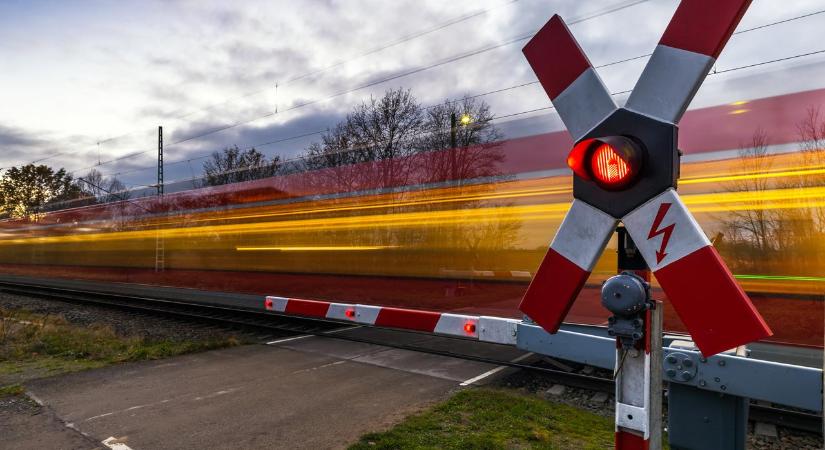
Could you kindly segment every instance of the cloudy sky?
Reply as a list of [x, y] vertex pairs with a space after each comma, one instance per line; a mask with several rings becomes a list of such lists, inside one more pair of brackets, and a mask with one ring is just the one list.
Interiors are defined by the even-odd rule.
[[[0, 168], [37, 161], [84, 175], [91, 167], [117, 176], [133, 187], [152, 183], [158, 125], [164, 125], [168, 181], [200, 174], [204, 156], [228, 145], [255, 146], [265, 153], [294, 158], [324, 129], [335, 124], [355, 104], [391, 88], [408, 87], [423, 105], [513, 87], [536, 80], [520, 51], [527, 39], [555, 12], [574, 25], [570, 27], [595, 66], [651, 53], [676, 6], [677, 0], [481, 0], [473, 2], [352, 0], [185, 1], [45, 1], [3, 0], [0, 9]], [[693, 103], [695, 107], [825, 87], [825, 53], [710, 76]], [[825, 49], [821, 38], [825, 14], [816, 15], [734, 35], [717, 64], [719, 71]], [[550, 104], [536, 83], [483, 96], [510, 135], [537, 133], [561, 127], [550, 111], [518, 115]], [[739, 27], [740, 31], [820, 11], [825, 5], [816, 0], [755, 0]], [[632, 88], [647, 59], [642, 58], [598, 69], [609, 89], [615, 93]]]

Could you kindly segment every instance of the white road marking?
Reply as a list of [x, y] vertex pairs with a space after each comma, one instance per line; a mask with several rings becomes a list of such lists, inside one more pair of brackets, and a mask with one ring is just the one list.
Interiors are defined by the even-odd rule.
[[133, 450], [129, 446], [121, 442], [119, 442], [120, 440], [114, 437], [110, 437], [101, 442], [101, 443], [107, 447], [114, 450]]
[[[486, 378], [503, 370], [509, 366], [502, 365], [494, 368], [475, 377], [471, 378], [460, 383], [460, 386], [467, 386]], [[510, 362], [515, 363], [521, 361], [534, 354], [535, 353], [529, 352], [510, 361]]]
[[198, 401], [206, 399], [213, 398], [218, 396], [227, 394], [231, 393], [240, 389], [241, 388], [230, 388], [230, 389], [218, 391], [213, 393], [202, 396], [200, 396], [193, 398], [194, 401]]
[[337, 365], [347, 363], [345, 362], [349, 362], [345, 360], [342, 360], [330, 363], [329, 363], [319, 366], [306, 369], [303, 369], [292, 372], [292, 374], [296, 374], [301, 373], [308, 372], [320, 369]]
[[[287, 342], [303, 339], [310, 337], [316, 336], [317, 335], [302, 335], [294, 337], [286, 338], [265, 343], [267, 345], [274, 345]], [[347, 327], [338, 329], [331, 331], [323, 333], [325, 334], [332, 334], [364, 327], [361, 325], [357, 325], [355, 326]]]
[[355, 325], [357, 326], [353, 326], [339, 329], [327, 332], [325, 333], [328, 334], [333, 334], [345, 331], [347, 331], [364, 327], [364, 325]]
[[267, 342], [266, 345], [273, 345], [291, 341], [298, 340], [310, 337], [312, 337], [315, 335], [302, 335], [294, 337], [293, 337]]

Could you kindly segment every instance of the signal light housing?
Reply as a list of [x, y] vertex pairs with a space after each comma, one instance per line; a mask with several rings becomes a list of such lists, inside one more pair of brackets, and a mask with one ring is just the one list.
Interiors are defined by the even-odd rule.
[[625, 189], [630, 186], [637, 180], [642, 168], [644, 153], [642, 147], [630, 138], [623, 136], [609, 136], [607, 137], [586, 139], [576, 144], [567, 159], [568, 166], [581, 178], [595, 183], [603, 189], [613, 191]]

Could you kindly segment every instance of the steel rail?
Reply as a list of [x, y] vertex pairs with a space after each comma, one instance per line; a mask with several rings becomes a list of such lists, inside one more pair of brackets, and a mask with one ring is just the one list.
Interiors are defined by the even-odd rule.
[[[345, 335], [337, 332], [343, 325], [339, 322], [310, 318], [304, 318], [246, 309], [187, 302], [167, 299], [108, 293], [1, 281], [0, 292], [39, 297], [51, 298], [57, 300], [129, 309], [146, 313], [152, 313], [197, 320], [282, 332], [306, 334], [407, 350], [541, 372], [566, 385], [590, 390], [613, 393], [613, 380], [492, 358], [429, 348], [415, 345], [397, 343]], [[413, 331], [395, 330], [399, 332], [420, 334]], [[444, 336], [443, 339], [461, 339]], [[275, 323], [273, 318], [285, 323]]]

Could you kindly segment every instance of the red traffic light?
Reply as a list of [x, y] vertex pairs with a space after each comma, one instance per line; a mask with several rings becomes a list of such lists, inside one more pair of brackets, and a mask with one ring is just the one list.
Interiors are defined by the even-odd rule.
[[567, 162], [571, 169], [580, 177], [586, 180], [594, 182], [604, 189], [609, 190], [619, 190], [630, 186], [636, 179], [640, 171], [642, 163], [642, 151], [638, 144], [626, 137], [620, 136], [611, 136], [602, 138], [587, 139], [576, 144], [568, 157]]

